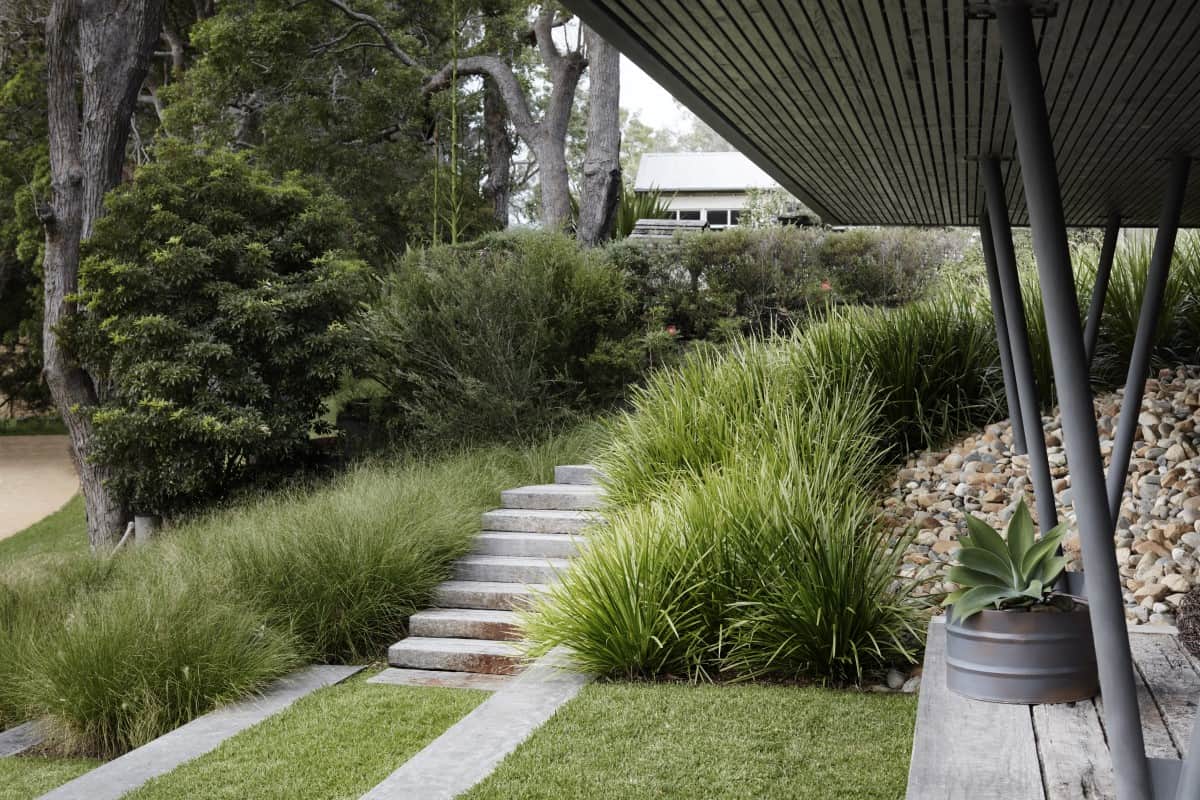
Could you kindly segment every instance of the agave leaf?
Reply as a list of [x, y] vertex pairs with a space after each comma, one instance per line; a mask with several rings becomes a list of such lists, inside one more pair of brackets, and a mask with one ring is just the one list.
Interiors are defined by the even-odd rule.
[[997, 578], [990, 573], [974, 569], [961, 565], [956, 565], [951, 567], [947, 574], [948, 580], [967, 588], [983, 585], [1006, 585], [998, 583]]
[[972, 515], [967, 514], [967, 523], [971, 534], [970, 541], [971, 545], [982, 549], [991, 553], [1006, 563], [1012, 561], [1009, 552], [1003, 538], [992, 528], [983, 521]]
[[1020, 562], [1022, 577], [1028, 580], [1040, 575], [1040, 562], [1054, 553], [1060, 544], [1066, 532], [1065, 525], [1060, 525], [1044, 535], [1029, 548]]
[[1013, 572], [1010, 564], [988, 550], [976, 547], [961, 549], [958, 554], [958, 560], [961, 565], [969, 569], [991, 575], [994, 579], [991, 583], [1011, 588], [1013, 584]]
[[1068, 560], [1060, 555], [1045, 559], [1041, 564], [1038, 577], [1044, 585], [1049, 586], [1053, 585], [1065, 568]]
[[966, 588], [960, 588], [947, 595], [947, 596], [943, 601], [941, 605], [944, 607], [955, 603], [970, 589]]
[[982, 586], [973, 588], [964, 593], [953, 606], [951, 610], [951, 615], [954, 620], [961, 621], [967, 619], [985, 608], [1013, 595], [1011, 590], [1003, 587], [989, 586]]
[[1007, 530], [1007, 547], [1012, 563], [1017, 569], [1019, 582], [1023, 583], [1026, 579], [1026, 575], [1021, 571], [1024, 557], [1035, 542], [1035, 531], [1031, 515], [1023, 498], [1018, 504]]
[[1026, 596], [1039, 601], [1042, 597], [1044, 592], [1044, 584], [1039, 579], [1033, 579], [1022, 593]]

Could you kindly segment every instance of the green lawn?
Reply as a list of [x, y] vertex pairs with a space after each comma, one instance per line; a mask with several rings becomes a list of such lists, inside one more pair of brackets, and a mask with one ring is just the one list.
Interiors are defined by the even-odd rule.
[[482, 701], [488, 693], [476, 691], [369, 684], [360, 678], [303, 698], [291, 708], [230, 739], [213, 752], [146, 784], [143, 788], [126, 796], [126, 800], [175, 800], [182, 798], [242, 800], [329, 800], [359, 797]]
[[0, 800], [30, 800], [60, 785], [97, 766], [100, 762], [83, 759], [56, 759], [17, 756], [0, 758]]
[[0, 566], [34, 556], [49, 554], [60, 554], [87, 550], [88, 542], [83, 500], [81, 495], [76, 495], [58, 511], [10, 537], [0, 540]]
[[520, 800], [576, 798], [591, 800], [639, 800], [643, 798], [781, 800], [890, 800], [903, 797], [916, 712], [916, 696], [871, 694], [777, 686], [701, 686], [638, 684], [601, 684], [588, 687], [509, 757], [489, 779], [464, 796], [464, 800]]

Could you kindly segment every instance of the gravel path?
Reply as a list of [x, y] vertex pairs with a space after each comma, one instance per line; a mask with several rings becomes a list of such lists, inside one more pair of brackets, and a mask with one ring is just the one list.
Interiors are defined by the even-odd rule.
[[62, 507], [78, 490], [78, 479], [69, 454], [68, 437], [56, 435], [0, 436], [0, 539], [11, 536]]

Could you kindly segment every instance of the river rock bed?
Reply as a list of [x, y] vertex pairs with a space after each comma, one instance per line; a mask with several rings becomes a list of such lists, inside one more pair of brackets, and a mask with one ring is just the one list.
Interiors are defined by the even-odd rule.
[[[1187, 592], [1200, 582], [1200, 430], [1200, 366], [1165, 370], [1148, 381], [1115, 540], [1127, 616], [1132, 623], [1175, 624], [1175, 612]], [[897, 473], [882, 504], [883, 518], [898, 537], [913, 528], [917, 534], [905, 553], [902, 574], [925, 581], [918, 592], [931, 595], [951, 589], [943, 580], [966, 526], [965, 512], [972, 513], [1002, 531], [1022, 496], [1037, 519], [1028, 472], [1028, 457], [1012, 453], [1012, 429], [1007, 419], [960, 440], [947, 449], [915, 454]], [[1057, 411], [1042, 419], [1060, 521], [1074, 528], [1070, 484]], [[1120, 390], [1098, 397], [1096, 405], [1101, 451], [1107, 465], [1123, 394]], [[1079, 549], [1077, 530], [1072, 532], [1064, 545], [1073, 569], [1078, 567]]]

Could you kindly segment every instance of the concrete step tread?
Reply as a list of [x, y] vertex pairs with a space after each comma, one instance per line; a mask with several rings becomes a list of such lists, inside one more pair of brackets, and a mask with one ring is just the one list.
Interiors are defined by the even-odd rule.
[[477, 555], [497, 555], [570, 558], [578, 554], [587, 541], [587, 536], [557, 533], [485, 531], [476, 537], [473, 543], [473, 553]]
[[518, 657], [521, 652], [518, 646], [510, 642], [489, 640], [434, 637], [408, 637], [391, 646], [390, 652], [411, 651], [455, 653], [456, 654], [479, 654], [495, 656], [509, 656]]
[[482, 529], [494, 531], [543, 532], [552, 533], [564, 533], [577, 532], [589, 526], [603, 521], [603, 517], [594, 511], [527, 509], [510, 509], [503, 508], [485, 512], [482, 516]]
[[593, 510], [602, 507], [604, 499], [604, 492], [602, 487], [591, 485], [544, 484], [527, 486], [501, 491], [501, 503], [504, 508], [530, 510]]
[[412, 620], [438, 620], [447, 619], [506, 624], [516, 624], [519, 620], [518, 614], [513, 611], [485, 609], [453, 608], [429, 608], [414, 613], [410, 619], [410, 625]]
[[484, 517], [510, 518], [517, 517], [529, 517], [541, 519], [555, 519], [591, 522], [602, 518], [596, 511], [582, 510], [529, 509], [497, 508], [484, 513]]
[[565, 558], [520, 556], [486, 555], [473, 554], [461, 557], [456, 563], [472, 565], [546, 567], [550, 566], [560, 569], [566, 569], [570, 564], [570, 560]]
[[431, 636], [411, 636], [392, 645], [388, 651], [388, 663], [393, 667], [496, 674], [513, 674], [521, 669], [522, 661], [521, 649], [511, 642], [488, 639], [472, 639]]
[[438, 585], [435, 590], [460, 591], [491, 592], [510, 594], [533, 595], [537, 593], [546, 591], [548, 585], [542, 584], [517, 584], [506, 582], [476, 581], [448, 580]]
[[574, 485], [595, 485], [603, 477], [601, 472], [592, 465], [556, 465], [554, 477], [556, 483]]
[[527, 607], [538, 594], [546, 591], [547, 587], [544, 583], [531, 583], [525, 584], [506, 582], [463, 580], [450, 580], [438, 585], [434, 593], [434, 604], [444, 608], [472, 608], [506, 610], [518, 607]]
[[484, 537], [499, 539], [514, 540], [576, 542], [585, 542], [588, 538], [582, 534], [568, 533], [557, 533], [533, 531], [501, 531], [483, 530], [477, 538]]

